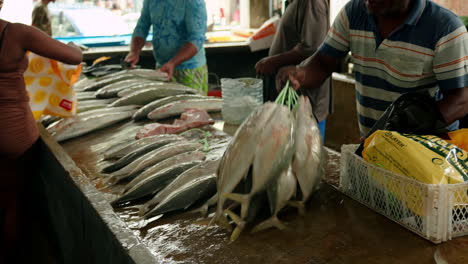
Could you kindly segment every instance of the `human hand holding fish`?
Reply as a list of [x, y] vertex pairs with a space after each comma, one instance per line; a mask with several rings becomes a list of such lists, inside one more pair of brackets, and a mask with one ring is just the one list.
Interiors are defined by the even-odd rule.
[[174, 71], [176, 65], [170, 61], [169, 61], [160, 68], [156, 70], [156, 72], [157, 74], [162, 76], [167, 79], [165, 80], [168, 81], [172, 80], [173, 75]]

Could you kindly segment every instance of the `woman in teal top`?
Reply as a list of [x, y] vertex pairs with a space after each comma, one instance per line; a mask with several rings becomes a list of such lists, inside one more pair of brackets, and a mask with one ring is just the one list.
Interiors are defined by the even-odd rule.
[[208, 89], [208, 69], [207, 71], [205, 52], [203, 46], [205, 40], [206, 26], [207, 19], [205, 1], [203, 0], [144, 0], [140, 18], [134, 30], [130, 47], [130, 51], [125, 60], [133, 66], [138, 63], [140, 54], [151, 26], [153, 30], [153, 36], [152, 40], [154, 57], [159, 70], [167, 73], [169, 79], [174, 80], [198, 90], [205, 95]]

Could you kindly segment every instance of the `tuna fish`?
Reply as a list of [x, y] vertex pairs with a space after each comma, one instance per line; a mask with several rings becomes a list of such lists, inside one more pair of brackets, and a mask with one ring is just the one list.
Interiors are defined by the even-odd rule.
[[299, 107], [296, 114], [296, 131], [295, 135], [297, 144], [292, 163], [292, 170], [298, 181], [301, 193], [300, 202], [295, 205], [299, 207], [299, 212], [303, 215], [304, 208], [304, 204], [310, 197], [313, 191], [317, 189], [323, 174], [323, 170], [324, 152], [319, 128], [312, 114], [312, 108], [307, 97], [301, 96], [299, 99]]
[[254, 159], [255, 151], [253, 151], [257, 143], [261, 131], [271, 119], [276, 108], [276, 104], [272, 103], [266, 103], [250, 115], [240, 126], [233, 137], [222, 157], [217, 173], [218, 180], [217, 183], [218, 197], [216, 214], [213, 220], [220, 225], [229, 229], [231, 228], [224, 216], [223, 210], [225, 205], [226, 195], [232, 192], [241, 181], [245, 178]]
[[275, 227], [279, 229], [284, 229], [285, 225], [279, 220], [277, 216], [281, 209], [285, 207], [296, 192], [297, 182], [296, 178], [292, 172], [292, 168], [287, 168], [275, 181], [271, 186], [267, 188], [267, 191], [270, 208], [272, 215], [272, 217], [264, 221], [257, 225], [252, 229], [252, 233], [254, 233], [271, 227]]
[[[225, 193], [224, 196], [241, 204], [241, 219], [246, 219], [248, 215], [251, 198], [262, 191], [280, 176], [283, 171], [288, 167], [291, 161], [294, 149], [293, 117], [290, 110], [286, 106], [276, 105], [276, 109], [273, 114], [274, 119], [267, 123], [266, 126], [262, 127], [260, 136], [257, 139], [255, 146], [252, 176], [252, 187], [248, 194], [230, 193]], [[233, 233], [232, 239], [235, 239], [237, 235], [244, 227], [244, 223], [236, 223], [237, 226]]]

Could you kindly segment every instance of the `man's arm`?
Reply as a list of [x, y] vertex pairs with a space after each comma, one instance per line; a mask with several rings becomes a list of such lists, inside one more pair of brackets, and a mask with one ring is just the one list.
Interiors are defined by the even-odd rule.
[[289, 51], [279, 54], [267, 57], [262, 59], [255, 65], [256, 71], [259, 74], [274, 74], [277, 70], [279, 68], [286, 65], [296, 65], [300, 63], [309, 57], [302, 52], [303, 51], [298, 50], [297, 46]]
[[442, 115], [442, 116], [448, 125], [458, 120], [463, 118], [464, 116], [468, 114], [468, 87], [463, 88], [447, 90], [442, 92], [444, 99], [437, 102], [437, 104]]
[[161, 67], [159, 71], [166, 72], [168, 75], [168, 80], [171, 80], [172, 78], [175, 67], [176, 67], [183, 62], [193, 57], [197, 52], [197, 47], [190, 42], [186, 43], [182, 47], [172, 59]]
[[151, 25], [150, 9], [148, 0], [144, 0], [142, 10], [136, 26], [134, 30], [130, 46], [130, 51], [127, 55], [125, 59], [126, 62], [131, 64], [131, 67], [134, 67], [138, 63], [140, 54], [142, 49], [145, 44]]

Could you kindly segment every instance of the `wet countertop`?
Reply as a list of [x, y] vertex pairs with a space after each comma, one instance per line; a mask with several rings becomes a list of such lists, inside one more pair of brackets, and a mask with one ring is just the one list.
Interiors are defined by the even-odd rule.
[[[132, 243], [122, 243], [128, 249], [137, 244], [150, 252], [154, 258], [151, 262], [164, 263], [346, 263], [468, 263], [468, 236], [457, 238], [439, 245], [435, 245], [337, 191], [339, 179], [339, 167], [340, 153], [327, 149], [326, 175], [319, 191], [312, 196], [304, 216], [299, 216], [295, 209], [286, 209], [279, 217], [287, 223], [287, 230], [270, 229], [254, 234], [244, 231], [236, 241], [230, 243], [228, 232], [215, 226], [208, 226], [209, 220], [196, 213], [172, 214], [148, 223], [140, 220], [133, 209], [114, 211], [106, 203], [116, 196], [110, 191], [98, 191], [88, 186], [98, 186], [101, 177], [98, 171], [100, 157], [96, 154], [103, 144], [117, 132], [128, 128], [132, 123], [124, 123], [75, 139], [67, 141], [61, 145], [65, 151], [71, 157], [87, 179], [74, 179], [78, 185], [88, 185], [83, 190], [103, 218], [109, 218], [109, 214], [115, 214], [120, 221], [116, 228], [115, 222], [111, 229], [123, 242], [121, 232], [126, 234], [126, 238], [132, 237]], [[215, 127], [231, 135], [237, 127], [218, 122]], [[141, 258], [135, 257], [135, 263], [150, 263]]]

